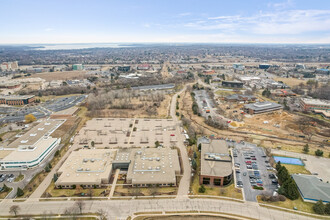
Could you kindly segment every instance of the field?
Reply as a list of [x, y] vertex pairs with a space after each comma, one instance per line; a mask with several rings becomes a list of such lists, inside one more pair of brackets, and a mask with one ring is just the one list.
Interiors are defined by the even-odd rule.
[[293, 78], [288, 78], [276, 77], [278, 78], [274, 78], [274, 80], [279, 81], [281, 81], [291, 87], [293, 87], [299, 85], [301, 83], [305, 84], [307, 82], [304, 80]]
[[49, 72], [32, 74], [31, 76], [27, 77], [28, 78], [32, 78], [39, 77], [46, 80], [48, 82], [52, 81], [53, 80], [63, 80], [78, 79], [82, 79], [87, 78], [86, 71], [64, 71], [62, 72]]
[[300, 173], [303, 174], [311, 174], [311, 172], [306, 169], [305, 166], [293, 165], [283, 164], [281, 165], [285, 166], [290, 174]]

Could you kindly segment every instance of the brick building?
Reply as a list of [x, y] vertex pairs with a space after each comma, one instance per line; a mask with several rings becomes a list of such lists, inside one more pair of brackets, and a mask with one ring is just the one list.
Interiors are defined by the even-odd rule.
[[31, 103], [35, 101], [34, 95], [30, 95], [20, 96], [11, 95], [9, 96], [0, 96], [0, 104], [15, 105], [25, 105]]
[[202, 142], [201, 151], [201, 165], [200, 180], [200, 184], [217, 186], [221, 186], [229, 184], [231, 180], [233, 175], [232, 164], [232, 160], [226, 141], [222, 140], [218, 140], [214, 139], [209, 141]]
[[322, 110], [329, 111], [330, 109], [330, 102], [328, 100], [312, 99], [305, 98], [301, 98], [300, 101], [300, 106], [303, 112], [304, 111], [309, 111]]

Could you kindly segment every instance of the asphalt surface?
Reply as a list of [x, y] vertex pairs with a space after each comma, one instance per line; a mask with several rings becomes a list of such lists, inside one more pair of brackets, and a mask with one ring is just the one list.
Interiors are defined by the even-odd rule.
[[[247, 143], [242, 144], [238, 143], [234, 143], [235, 147], [233, 151], [236, 149], [237, 153], [237, 157], [234, 157], [234, 163], [240, 163], [240, 168], [239, 166], [240, 173], [234, 172], [237, 180], [240, 180], [243, 182], [243, 189], [246, 201], [252, 201], [257, 202], [256, 196], [265, 193], [273, 193], [276, 188], [277, 190], [277, 185], [272, 184], [270, 177], [269, 179], [269, 174], [274, 172], [270, 170], [268, 172], [265, 161], [269, 158], [263, 157], [264, 153], [262, 148], [256, 146], [255, 144]], [[257, 171], [259, 171], [263, 186], [265, 190], [257, 190], [253, 189], [250, 181], [249, 174], [255, 170], [253, 169], [247, 169], [245, 161], [255, 161], [258, 167]], [[252, 160], [250, 159], [246, 160], [243, 154], [245, 152], [253, 152], [253, 155], [255, 155], [256, 160]], [[246, 173], [246, 175], [243, 174]]]
[[78, 96], [73, 96], [61, 98], [53, 99], [41, 104], [32, 106], [14, 107], [11, 106], [7, 107], [8, 106], [4, 107], [5, 106], [0, 107], [0, 125], [6, 123], [20, 122], [24, 121], [25, 115], [29, 114], [33, 114], [37, 119], [49, 116], [50, 115], [54, 112], [56, 112], [64, 110], [72, 107], [82, 102], [86, 97], [85, 95], [76, 95]]

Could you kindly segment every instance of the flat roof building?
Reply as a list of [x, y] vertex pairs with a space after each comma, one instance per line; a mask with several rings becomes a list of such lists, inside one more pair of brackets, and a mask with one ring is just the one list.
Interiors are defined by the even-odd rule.
[[300, 101], [300, 106], [302, 110], [303, 111], [307, 111], [322, 110], [329, 111], [330, 109], [330, 101], [326, 100], [314, 99], [305, 98], [301, 98]]
[[17, 95], [11, 95], [7, 96], [0, 96], [0, 104], [15, 105], [23, 105], [28, 104], [34, 102], [35, 99], [33, 98], [36, 96], [32, 95], [25, 95], [21, 96]]
[[244, 111], [249, 114], [257, 114], [269, 112], [275, 111], [279, 110], [283, 108], [282, 105], [276, 103], [265, 101], [267, 102], [259, 102], [251, 104], [248, 104], [244, 105]]
[[59, 177], [55, 184], [57, 187], [68, 188], [72, 188], [73, 185], [83, 185], [83, 187], [99, 187], [104, 184], [108, 184], [111, 176], [112, 170], [117, 169], [127, 170], [127, 175], [126, 180], [127, 184], [138, 187], [146, 187], [150, 185], [169, 186], [176, 186], [177, 182], [176, 178], [180, 173], [180, 165], [178, 157], [178, 153], [176, 149], [161, 147], [156, 148], [144, 148], [122, 149], [81, 149], [77, 151], [73, 151], [66, 161], [61, 167], [58, 172]]
[[227, 185], [231, 181], [233, 173], [232, 166], [232, 160], [226, 141], [222, 140], [213, 139], [208, 141], [202, 142], [201, 149], [201, 165], [200, 180], [200, 184], [209, 185], [220, 186]]
[[330, 183], [326, 183], [321, 181], [321, 180], [316, 177], [312, 175], [297, 174], [293, 174], [292, 177], [294, 180], [297, 186], [301, 196], [305, 202], [310, 202], [315, 203], [320, 200], [321, 200], [325, 203], [330, 203]]
[[95, 147], [100, 148], [108, 147], [111, 148], [118, 148], [141, 147], [149, 146], [151, 147], [155, 146], [155, 142], [157, 141], [164, 146], [174, 146], [177, 141], [177, 136], [180, 135], [177, 131], [175, 122], [171, 119], [144, 119], [122, 118], [94, 118], [94, 119], [87, 121], [85, 126], [78, 133], [75, 138], [75, 144], [84, 145], [89, 145], [93, 142]]
[[143, 187], [148, 185], [171, 186], [177, 186], [176, 176], [180, 174], [180, 165], [178, 157], [178, 153], [176, 149], [157, 147], [159, 148], [150, 148], [136, 149], [132, 150], [131, 155], [131, 163], [128, 169], [127, 178], [127, 183], [131, 184], [134, 186], [141, 186]]
[[116, 156], [117, 150], [107, 149], [80, 149], [80, 150], [72, 152], [64, 163], [60, 168], [57, 173], [59, 176], [55, 184], [56, 187], [67, 188], [72, 188], [73, 185], [83, 185], [83, 187], [99, 187], [103, 184], [108, 184], [111, 176], [112, 168], [112, 162]]
[[222, 81], [222, 86], [225, 87], [239, 88], [243, 88], [243, 82], [235, 81]]
[[19, 170], [31, 168], [38, 166], [43, 160], [49, 156], [54, 149], [58, 146], [61, 140], [60, 138], [52, 138], [50, 135], [66, 120], [58, 120], [48, 119], [46, 120], [40, 120], [40, 123], [31, 129], [23, 135], [11, 143], [7, 146], [1, 146], [0, 151], [6, 152], [0, 160], [1, 170], [5, 170], [10, 169]]

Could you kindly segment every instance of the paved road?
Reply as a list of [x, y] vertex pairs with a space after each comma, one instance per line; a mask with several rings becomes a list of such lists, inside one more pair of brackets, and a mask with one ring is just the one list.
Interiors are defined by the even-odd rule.
[[191, 168], [186, 148], [184, 144], [184, 140], [183, 135], [181, 135], [180, 127], [179, 125], [181, 124], [179, 119], [177, 118], [176, 113], [176, 108], [177, 96], [186, 90], [186, 86], [184, 88], [173, 96], [171, 102], [170, 114], [171, 116], [178, 126], [176, 128], [179, 135], [177, 143], [177, 147], [180, 149], [183, 168], [184, 172], [182, 177], [180, 181], [177, 197], [185, 195], [186, 196], [187, 196], [189, 191], [190, 186], [191, 174]]
[[[313, 218], [268, 208], [258, 206], [257, 203], [245, 202], [247, 203], [242, 203], [224, 200], [177, 198], [179, 199], [166, 199], [134, 200], [88, 200], [84, 201], [85, 205], [83, 209], [83, 213], [94, 213], [101, 209], [107, 212], [109, 219], [125, 219], [133, 214], [137, 212], [173, 211], [206, 211], [219, 212], [244, 216], [257, 219], [290, 220], [294, 219], [305, 220]], [[58, 213], [56, 214], [64, 213], [66, 209], [74, 207], [74, 201], [54, 201], [42, 202], [29, 201], [21, 203], [11, 202], [6, 202], [1, 204], [0, 209], [0, 213], [3, 215], [8, 215], [9, 209], [13, 204], [20, 206], [20, 214], [32, 214], [32, 215], [48, 213]]]

